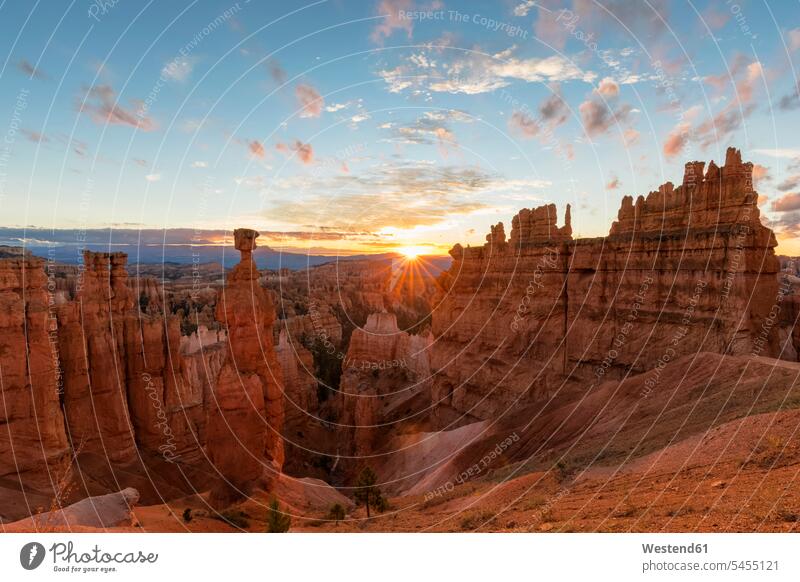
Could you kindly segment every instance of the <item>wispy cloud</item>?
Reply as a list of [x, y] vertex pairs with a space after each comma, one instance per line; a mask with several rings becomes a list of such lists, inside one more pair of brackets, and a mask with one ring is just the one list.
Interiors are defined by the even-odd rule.
[[314, 151], [312, 145], [308, 143], [304, 143], [299, 140], [295, 140], [294, 143], [289, 144], [283, 143], [276, 144], [276, 150], [288, 156], [294, 155], [297, 160], [306, 165], [314, 163]]
[[294, 91], [301, 110], [300, 117], [308, 118], [320, 116], [324, 106], [324, 100], [316, 89], [310, 85], [306, 84], [299, 84]]
[[50, 141], [48, 137], [43, 134], [39, 132], [23, 128], [19, 131], [30, 141], [37, 143], [46, 143]]
[[164, 78], [171, 81], [184, 82], [190, 77], [195, 65], [195, 59], [191, 57], [177, 57], [164, 65], [161, 73]]
[[79, 111], [88, 113], [93, 121], [100, 124], [125, 125], [146, 131], [153, 131], [158, 127], [153, 119], [145, 114], [142, 103], [137, 101], [133, 104], [139, 108], [135, 110], [125, 108], [120, 105], [114, 89], [109, 85], [96, 85], [87, 90], [86, 98], [78, 102], [77, 106]]
[[[417, 226], [438, 224], [459, 215], [473, 213], [488, 206], [472, 196], [491, 188], [493, 177], [475, 168], [450, 166], [440, 167], [413, 162], [382, 164], [358, 175], [342, 174], [326, 178], [310, 176], [276, 182], [270, 215], [280, 215], [282, 220], [296, 224], [317, 224], [342, 229], [349, 229], [357, 225], [359, 229], [376, 232], [386, 228], [410, 229]], [[299, 187], [315, 194], [299, 201], [293, 194]]]
[[792, 211], [800, 209], [800, 193], [789, 193], [772, 202], [772, 210], [778, 212], [783, 212]]
[[25, 59], [21, 59], [17, 64], [17, 68], [25, 74], [32, 78], [42, 80], [48, 79], [48, 76], [40, 69], [33, 66], [30, 62]]
[[504, 52], [491, 55], [475, 53], [457, 57], [434, 70], [419, 66], [419, 62], [409, 59], [393, 68], [380, 70], [377, 74], [385, 81], [390, 93], [400, 93], [411, 88], [443, 93], [474, 95], [491, 92], [509, 85], [516, 80], [531, 83], [576, 80], [591, 82], [598, 76], [594, 72], [583, 70], [574, 63], [563, 57], [555, 55], [544, 58], [518, 58], [511, 55], [517, 48], [512, 47]]
[[266, 153], [262, 142], [258, 140], [246, 141], [250, 157], [262, 159], [265, 158]]
[[389, 37], [397, 30], [405, 31], [407, 38], [411, 39], [413, 30], [413, 20], [409, 18], [405, 18], [404, 14], [413, 10], [415, 3], [411, 0], [381, 0], [376, 7], [376, 13], [383, 17], [379, 23], [373, 30], [370, 36], [371, 41], [379, 44]]
[[540, 128], [538, 123], [526, 113], [519, 111], [515, 111], [509, 119], [508, 122], [508, 127], [511, 132], [524, 138], [529, 139], [535, 137], [539, 132]]

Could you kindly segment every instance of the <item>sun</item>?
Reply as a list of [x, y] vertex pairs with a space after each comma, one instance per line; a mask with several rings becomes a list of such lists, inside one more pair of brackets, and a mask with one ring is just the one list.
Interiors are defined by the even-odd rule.
[[401, 254], [408, 260], [414, 260], [426, 251], [425, 247], [417, 246], [409, 246], [398, 249]]

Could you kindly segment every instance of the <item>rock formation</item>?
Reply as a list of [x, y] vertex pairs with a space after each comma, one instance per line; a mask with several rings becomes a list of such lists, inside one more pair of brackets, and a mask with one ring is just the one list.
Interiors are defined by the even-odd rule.
[[126, 255], [119, 253], [95, 253], [87, 250], [84, 254], [83, 273], [78, 284], [77, 299], [58, 307], [59, 349], [64, 375], [64, 410], [69, 435], [74, 447], [82, 451], [99, 455], [114, 463], [132, 462], [136, 455], [135, 433], [130, 420], [126, 384], [125, 332], [126, 316], [135, 304], [127, 285]]
[[266, 465], [279, 472], [283, 462], [282, 430], [283, 406], [281, 375], [272, 340], [274, 313], [269, 293], [256, 284], [258, 273], [250, 255], [255, 245], [255, 231], [236, 232], [236, 243], [244, 258], [231, 272], [222, 299], [217, 303], [215, 290], [204, 288], [195, 293], [205, 310], [212, 300], [219, 319], [183, 335], [189, 307], [182, 298], [177, 310], [156, 300], [152, 283], [148, 283], [147, 306], [136, 300], [136, 285], [128, 279], [126, 254], [85, 251], [81, 268], [67, 271], [25, 254], [0, 260], [0, 389], [5, 403], [0, 408], [0, 422], [9, 428], [0, 432], [0, 477], [14, 477], [48, 497], [64, 500], [61, 481], [72, 479], [78, 495], [97, 492], [95, 481], [135, 484], [152, 503], [162, 493], [149, 484], [160, 475], [176, 473], [166, 496], [207, 486], [208, 458], [213, 460], [222, 486], [214, 500], [224, 503], [231, 491], [260, 481]]
[[762, 355], [777, 355], [784, 347], [784, 357], [797, 358], [794, 346], [781, 343], [768, 315], [780, 296], [776, 276], [775, 237], [761, 222], [752, 183], [752, 164], [742, 163], [739, 151], [731, 148], [721, 169], [712, 162], [703, 176], [703, 162], [688, 162], [682, 186], [675, 188], [670, 182], [644, 197], [623, 199], [618, 218], [607, 237], [572, 240], [568, 206], [564, 226], [557, 226], [555, 205], [520, 211], [514, 219], [509, 244], [504, 244], [501, 225], [493, 228], [485, 246], [474, 248], [453, 247], [454, 264], [440, 279], [447, 292], [441, 305], [433, 313], [434, 346], [431, 363], [435, 377], [433, 397], [442, 426], [493, 417], [519, 402], [545, 398], [559, 389], [580, 389], [596, 382], [656, 368], [680, 356], [701, 351], [741, 354], [760, 349]]
[[44, 269], [44, 260], [30, 257], [0, 260], [0, 476], [12, 476], [32, 486], [50, 483], [51, 473], [62, 465], [68, 453], [68, 446], [59, 399], [62, 389], [62, 371], [59, 363], [57, 329], [52, 295], [48, 291], [49, 282]]
[[280, 471], [284, 460], [283, 442], [281, 436], [284, 419], [284, 408], [281, 370], [274, 351], [273, 336], [274, 309], [269, 294], [258, 284], [259, 274], [252, 255], [259, 233], [248, 229], [237, 229], [234, 233], [236, 249], [241, 252], [241, 260], [228, 274], [225, 287], [217, 304], [216, 318], [227, 328], [228, 338], [227, 356], [214, 391], [214, 403], [208, 427], [208, 447], [211, 460], [223, 477], [223, 483], [212, 492], [216, 504], [225, 504], [233, 497], [246, 493], [265, 476], [268, 464], [273, 475]]

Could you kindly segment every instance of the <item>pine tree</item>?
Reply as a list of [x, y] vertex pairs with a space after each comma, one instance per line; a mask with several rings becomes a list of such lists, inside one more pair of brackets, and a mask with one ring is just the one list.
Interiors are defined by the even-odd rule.
[[370, 518], [370, 506], [381, 512], [387, 508], [387, 502], [383, 497], [379, 487], [376, 486], [377, 478], [373, 470], [369, 467], [365, 467], [359, 475], [354, 496], [356, 501], [359, 505], [363, 504], [366, 508], [367, 518]]

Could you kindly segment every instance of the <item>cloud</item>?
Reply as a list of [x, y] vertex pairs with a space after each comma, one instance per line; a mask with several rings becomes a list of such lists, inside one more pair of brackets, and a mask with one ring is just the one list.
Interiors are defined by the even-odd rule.
[[604, 77], [600, 82], [598, 86], [594, 91], [598, 94], [606, 98], [611, 98], [619, 96], [619, 85], [610, 77]]
[[266, 153], [264, 148], [263, 143], [258, 140], [247, 141], [246, 143], [248, 147], [249, 153], [251, 157], [261, 159], [265, 158]]
[[661, 36], [666, 31], [666, 24], [669, 20], [669, 0], [651, 0], [647, 2], [631, 2], [627, 0], [607, 0], [601, 3], [590, 0], [574, 0], [572, 10], [585, 34], [590, 32], [598, 40], [606, 35], [623, 34], [631, 38], [645, 38], [650, 39]]
[[674, 127], [668, 135], [663, 146], [663, 153], [668, 158], [673, 158], [681, 153], [689, 141], [691, 136], [691, 125], [687, 122], [680, 122]]
[[716, 143], [725, 143], [731, 134], [740, 128], [744, 120], [751, 115], [756, 108], [755, 104], [751, 104], [745, 107], [740, 111], [738, 105], [732, 103], [712, 118], [699, 125], [695, 131], [695, 135], [704, 148]]
[[558, 50], [562, 50], [565, 46], [568, 35], [568, 30], [565, 26], [563, 20], [559, 21], [562, 6], [558, 0], [541, 1], [537, 4], [547, 9], [538, 10], [538, 15], [534, 24], [534, 34], [540, 41]]
[[19, 131], [30, 141], [37, 143], [46, 143], [50, 141], [48, 137], [41, 133], [23, 128]]
[[156, 182], [160, 181], [162, 177], [160, 173], [151, 173], [153, 174], [149, 174], [145, 175], [145, 180], [149, 182]]
[[476, 119], [466, 111], [453, 109], [441, 109], [439, 110], [433, 110], [424, 112], [423, 116], [428, 119], [435, 121], [446, 122], [452, 122], [471, 123]]
[[777, 158], [800, 158], [800, 149], [778, 148], [776, 149], [754, 149], [753, 152], [759, 154]]
[[191, 165], [192, 168], [207, 168], [208, 164], [204, 161], [193, 161]]
[[281, 85], [285, 83], [287, 79], [287, 74], [278, 61], [274, 59], [270, 59], [266, 64], [272, 78], [277, 84]]
[[795, 189], [800, 183], [800, 175], [795, 175], [787, 177], [784, 181], [777, 185], [777, 190], [784, 192]]
[[614, 111], [607, 103], [594, 99], [585, 100], [579, 107], [583, 126], [587, 134], [591, 137], [602, 135], [610, 129], [612, 125], [618, 125], [627, 121], [632, 109], [631, 105], [623, 104]]
[[141, 158], [132, 158], [132, 160], [131, 161], [140, 167], [146, 167], [149, 165], [147, 161]]
[[772, 210], [778, 212], [786, 212], [800, 209], [800, 193], [790, 193], [772, 202]]
[[540, 128], [536, 120], [525, 113], [520, 111], [515, 111], [509, 119], [508, 123], [509, 131], [526, 139], [534, 138], [539, 132]]
[[425, 145], [437, 145], [442, 156], [447, 157], [451, 150], [457, 149], [459, 145], [454, 133], [448, 124], [443, 121], [447, 116], [446, 114], [439, 115], [435, 113], [430, 116], [428, 111], [412, 123], [403, 125], [393, 124], [384, 124], [385, 128], [392, 131], [392, 137], [390, 141], [395, 143]]
[[325, 111], [333, 113], [341, 110], [347, 108], [349, 104], [341, 103], [335, 103], [325, 107]]
[[288, 156], [294, 154], [299, 161], [307, 165], [313, 163], [314, 159], [313, 145], [296, 140], [291, 144], [280, 143], [276, 144], [276, 150]]
[[189, 57], [177, 57], [170, 61], [162, 68], [161, 75], [167, 80], [179, 82], [185, 82], [190, 76], [193, 70], [195, 60]]
[[315, 88], [307, 84], [299, 84], [295, 90], [295, 94], [301, 108], [300, 117], [307, 118], [320, 116], [324, 105], [324, 100]]
[[[280, 216], [282, 221], [298, 225], [317, 224], [341, 230], [357, 229], [374, 233], [389, 228], [405, 229], [439, 224], [453, 219], [453, 215], [465, 215], [487, 208], [488, 205], [475, 198], [478, 194], [492, 192], [494, 176], [472, 167], [456, 166], [432, 166], [424, 163], [403, 161], [380, 164], [358, 175], [340, 174], [331, 177], [301, 176], [294, 179], [278, 180], [274, 183], [275, 192], [271, 193], [272, 207], [267, 210], [270, 216]], [[301, 199], [294, 196], [298, 188], [314, 194]]]
[[756, 184], [762, 181], [769, 181], [772, 179], [768, 168], [762, 165], [758, 164], [753, 164], [753, 179]]
[[541, 104], [539, 108], [539, 112], [542, 120], [552, 128], [562, 124], [566, 121], [568, 113], [568, 109], [567, 105], [560, 94], [556, 91]]
[[513, 11], [514, 15], [518, 17], [523, 17], [527, 15], [530, 11], [537, 3], [533, 0], [526, 0], [516, 6]]
[[509, 85], [515, 80], [533, 83], [578, 80], [593, 82], [597, 75], [590, 71], [585, 71], [566, 58], [556, 55], [543, 58], [518, 58], [510, 56], [517, 47], [512, 47], [494, 55], [471, 53], [465, 56], [459, 56], [435, 70], [420, 67], [416, 62], [409, 60], [391, 69], [380, 70], [376, 73], [387, 83], [390, 93], [399, 93], [411, 88], [441, 93], [474, 95], [491, 92]]
[[147, 115], [141, 102], [134, 102], [140, 106], [136, 111], [122, 107], [119, 103], [114, 89], [109, 85], [97, 85], [88, 89], [86, 97], [83, 101], [79, 101], [77, 105], [79, 111], [88, 113], [93, 121], [98, 124], [125, 125], [145, 131], [153, 131], [158, 127], [153, 119]]
[[779, 108], [786, 111], [793, 110], [800, 107], [800, 84], [798, 84], [791, 93], [783, 96], [780, 100], [778, 104]]
[[633, 145], [637, 143], [640, 137], [640, 132], [634, 129], [630, 128], [624, 131], [623, 136], [624, 145], [629, 146]]
[[621, 184], [619, 178], [615, 176], [612, 176], [612, 177], [605, 187], [608, 190], [614, 190], [619, 189], [619, 188]]
[[30, 62], [25, 59], [21, 59], [17, 64], [17, 68], [31, 78], [41, 80], [45, 80], [49, 77], [40, 69], [33, 66]]
[[413, 20], [401, 16], [401, 14], [412, 10], [415, 3], [411, 0], [382, 0], [377, 5], [376, 12], [383, 17], [379, 24], [372, 31], [370, 38], [374, 42], [380, 44], [397, 30], [401, 30], [406, 32], [407, 38], [411, 39], [413, 30]]
[[789, 50], [794, 51], [800, 49], [800, 28], [796, 28], [789, 31], [787, 35], [789, 40]]
[[701, 16], [702, 21], [712, 30], [718, 30], [724, 27], [730, 19], [731, 13], [729, 10], [719, 10], [714, 7], [709, 7]]

